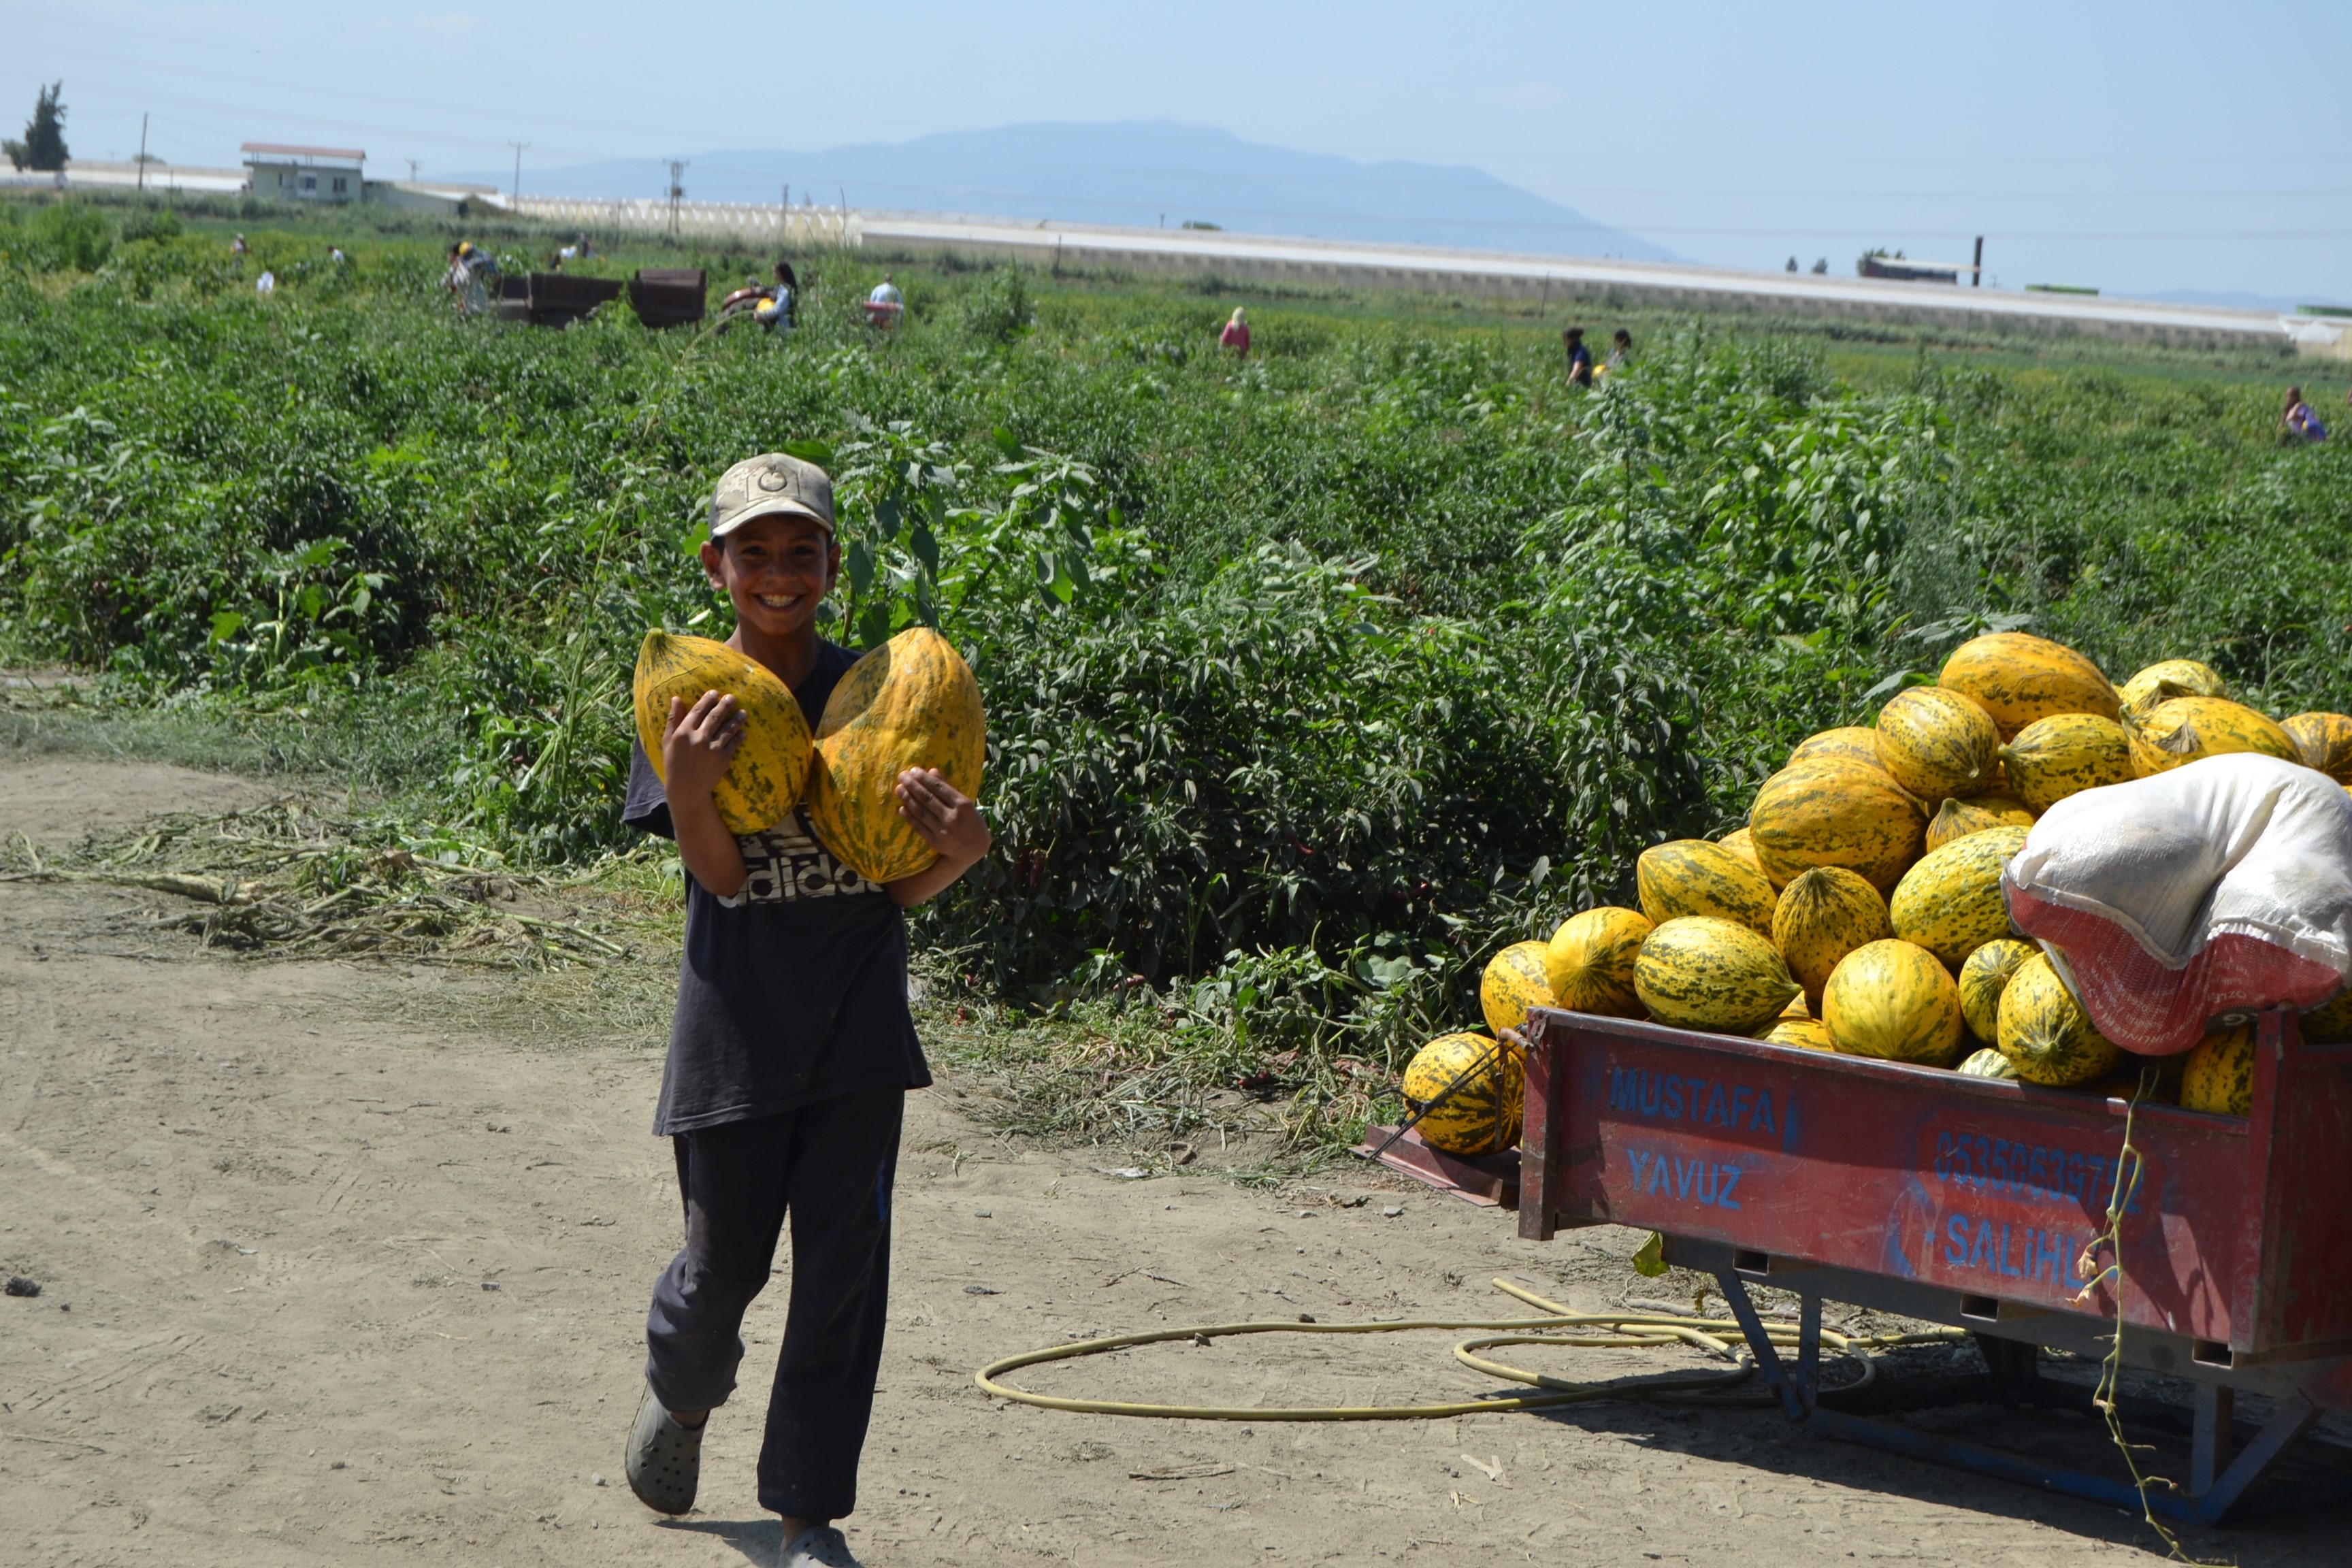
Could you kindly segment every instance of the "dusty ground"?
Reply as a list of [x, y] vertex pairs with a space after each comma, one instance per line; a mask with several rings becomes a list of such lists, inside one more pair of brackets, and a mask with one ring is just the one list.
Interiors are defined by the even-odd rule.
[[[621, 1439], [637, 1394], [645, 1291], [677, 1242], [667, 1149], [646, 1133], [660, 1060], [649, 1039], [525, 1046], [487, 1029], [520, 984], [380, 966], [239, 963], [138, 929], [155, 894], [0, 883], [0, 1271], [42, 1281], [37, 1299], [0, 1298], [0, 1563], [739, 1563], [771, 1560], [777, 1531], [751, 1505], [758, 1394], [714, 1418], [700, 1510], [677, 1522], [649, 1515], [619, 1481]], [[1116, 1156], [1011, 1145], [963, 1116], [951, 1086], [914, 1097], [902, 1169], [892, 1334], [853, 1542], [870, 1564], [1432, 1561], [2055, 1563], [2126, 1558], [2150, 1546], [2140, 1526], [2109, 1511], [1790, 1434], [1775, 1415], [1601, 1405], [1561, 1414], [1346, 1426], [1168, 1423], [1056, 1414], [991, 1401], [971, 1384], [972, 1367], [1009, 1351], [1135, 1326], [1278, 1316], [1514, 1315], [1486, 1279], [1515, 1274], [1584, 1308], [1659, 1290], [1623, 1266], [1634, 1237], [1605, 1230], [1532, 1247], [1501, 1215], [1345, 1173], [1275, 1194], [1195, 1174], [1129, 1182], [1097, 1172]], [[1160, 1348], [1033, 1374], [1032, 1387], [1250, 1405], [1457, 1399], [1481, 1384], [1430, 1335], [1342, 1341], [1282, 1337]], [[259, 786], [169, 768], [0, 756], [0, 834], [49, 842], [152, 811], [254, 801]], [[2192, 1538], [2192, 1549], [2261, 1564], [2342, 1563], [2351, 1511], [2333, 1509]], [[782, 1320], [782, 1279], [748, 1323], [747, 1391], [762, 1388]], [[1578, 1375], [1687, 1365], [1666, 1356], [1559, 1353], [1548, 1366]]]

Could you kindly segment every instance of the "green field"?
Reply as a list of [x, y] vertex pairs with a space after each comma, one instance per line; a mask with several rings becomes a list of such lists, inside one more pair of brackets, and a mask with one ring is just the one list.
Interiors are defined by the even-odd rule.
[[[360, 792], [386, 833], [529, 865], [655, 864], [617, 824], [630, 661], [646, 626], [718, 631], [725, 623], [691, 558], [709, 484], [735, 458], [790, 444], [827, 460], [840, 481], [849, 565], [832, 634], [855, 645], [930, 618], [971, 658], [989, 702], [994, 855], [919, 922], [931, 972], [1001, 1014], [1076, 1006], [1118, 1050], [1207, 1079], [1266, 1069], [1328, 1125], [1359, 1116], [1420, 1037], [1472, 1020], [1485, 957], [1589, 901], [1622, 900], [1643, 846], [1737, 825], [1756, 785], [1806, 732], [1866, 718], [1895, 682], [1987, 626], [2021, 626], [2077, 644], [2118, 678], [2161, 656], [2205, 658], [2268, 711], [2352, 708], [2352, 469], [2342, 442], [2284, 447], [2274, 423], [2289, 379], [2340, 412], [2345, 379], [2268, 349], [2217, 353], [1571, 306], [1597, 340], [1626, 324], [1640, 344], [1636, 370], [1590, 394], [1563, 382], [1561, 317], [1434, 300], [1063, 277], [835, 251], [803, 257], [803, 328], [789, 340], [643, 329], [623, 310], [561, 332], [457, 317], [436, 286], [447, 226], [248, 208], [160, 217], [149, 208], [0, 203], [0, 663], [90, 671], [82, 710], [18, 710], [15, 730], [308, 775]], [[607, 274], [652, 264], [707, 266], [715, 296], [768, 258], [615, 239]], [[888, 260], [908, 295], [907, 330], [877, 340], [854, 308]], [[1249, 304], [1258, 352], [1240, 364], [1213, 347], [1232, 304]], [[551, 234], [470, 231], [519, 258], [551, 249]], [[254, 244], [242, 275], [226, 259], [232, 227]]]

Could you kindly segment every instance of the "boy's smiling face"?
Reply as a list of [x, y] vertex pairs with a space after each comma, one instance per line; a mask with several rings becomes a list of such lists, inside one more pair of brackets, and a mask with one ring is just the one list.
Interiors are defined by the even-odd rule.
[[766, 638], [787, 639], [803, 633], [813, 622], [816, 606], [838, 576], [840, 554], [833, 535], [819, 523], [801, 515], [772, 513], [745, 521], [721, 539], [705, 542], [699, 553], [711, 586], [728, 593], [740, 626]]

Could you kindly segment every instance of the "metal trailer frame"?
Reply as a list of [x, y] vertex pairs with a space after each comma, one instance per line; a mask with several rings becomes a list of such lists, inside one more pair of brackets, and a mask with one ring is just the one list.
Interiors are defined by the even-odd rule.
[[652, 329], [697, 323], [705, 319], [707, 304], [707, 274], [702, 268], [640, 268], [625, 285], [632, 308], [643, 324]]
[[[2144, 1104], [2130, 1114], [2138, 1172], [2118, 1173], [2127, 1105], [2120, 1100], [1615, 1018], [1530, 1009], [1518, 1211], [1520, 1236], [1543, 1241], [1563, 1228], [1616, 1223], [1662, 1231], [1668, 1262], [1715, 1276], [1788, 1419], [1830, 1436], [2137, 1512], [2143, 1496], [2134, 1486], [1877, 1418], [1876, 1412], [1989, 1395], [2011, 1404], [2089, 1407], [2086, 1389], [2038, 1376], [2038, 1346], [2105, 1356], [2121, 1311], [2124, 1363], [2195, 1384], [2189, 1474], [2181, 1491], [2151, 1485], [2145, 1502], [2157, 1516], [2210, 1526], [2227, 1517], [2326, 1411], [2352, 1411], [2352, 1046], [2304, 1045], [2290, 1012], [2260, 1016], [2252, 1112], [2242, 1119]], [[1990, 1375], [1854, 1401], [1822, 1388], [1820, 1330], [1824, 1300], [1968, 1329], [1984, 1352]], [[1792, 1361], [1775, 1351], [1748, 1289], [1752, 1281], [1798, 1294], [1801, 1343]], [[2119, 1178], [2126, 1184], [2121, 1279], [2102, 1253], [2085, 1279], [2078, 1260], [2099, 1232]], [[2242, 1392], [2274, 1399], [2275, 1413], [2241, 1445], [2234, 1404]], [[2179, 1417], [2177, 1407], [2131, 1401], [2125, 1418]]]

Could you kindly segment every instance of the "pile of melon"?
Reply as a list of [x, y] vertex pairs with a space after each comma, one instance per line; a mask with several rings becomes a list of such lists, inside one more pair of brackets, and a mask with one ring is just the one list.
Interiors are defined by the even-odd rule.
[[[2168, 660], [2140, 671], [2117, 689], [2090, 659], [2063, 645], [2018, 632], [1975, 637], [1952, 653], [1935, 684], [1905, 689], [1880, 710], [1873, 726], [1834, 729], [1805, 739], [1757, 794], [1746, 826], [1715, 841], [1682, 840], [1650, 848], [1637, 863], [1638, 910], [1601, 906], [1572, 916], [1549, 940], [1507, 947], [1487, 969], [1481, 1002], [1496, 1037], [1533, 1005], [1627, 1017], [2060, 1088], [2128, 1092], [2138, 1073], [2091, 1024], [2057, 966], [2010, 927], [2000, 875], [2038, 816], [2066, 796], [2229, 752], [2259, 752], [2315, 768], [2352, 790], [2352, 716], [2313, 712], [2277, 721], [2232, 699], [2221, 675], [2196, 660]], [[2252, 1032], [2219, 1033], [2168, 1067], [2159, 1093], [2193, 1109], [2244, 1114], [2251, 1090]], [[2307, 1038], [2352, 1039], [2352, 993], [2304, 1017]]]

